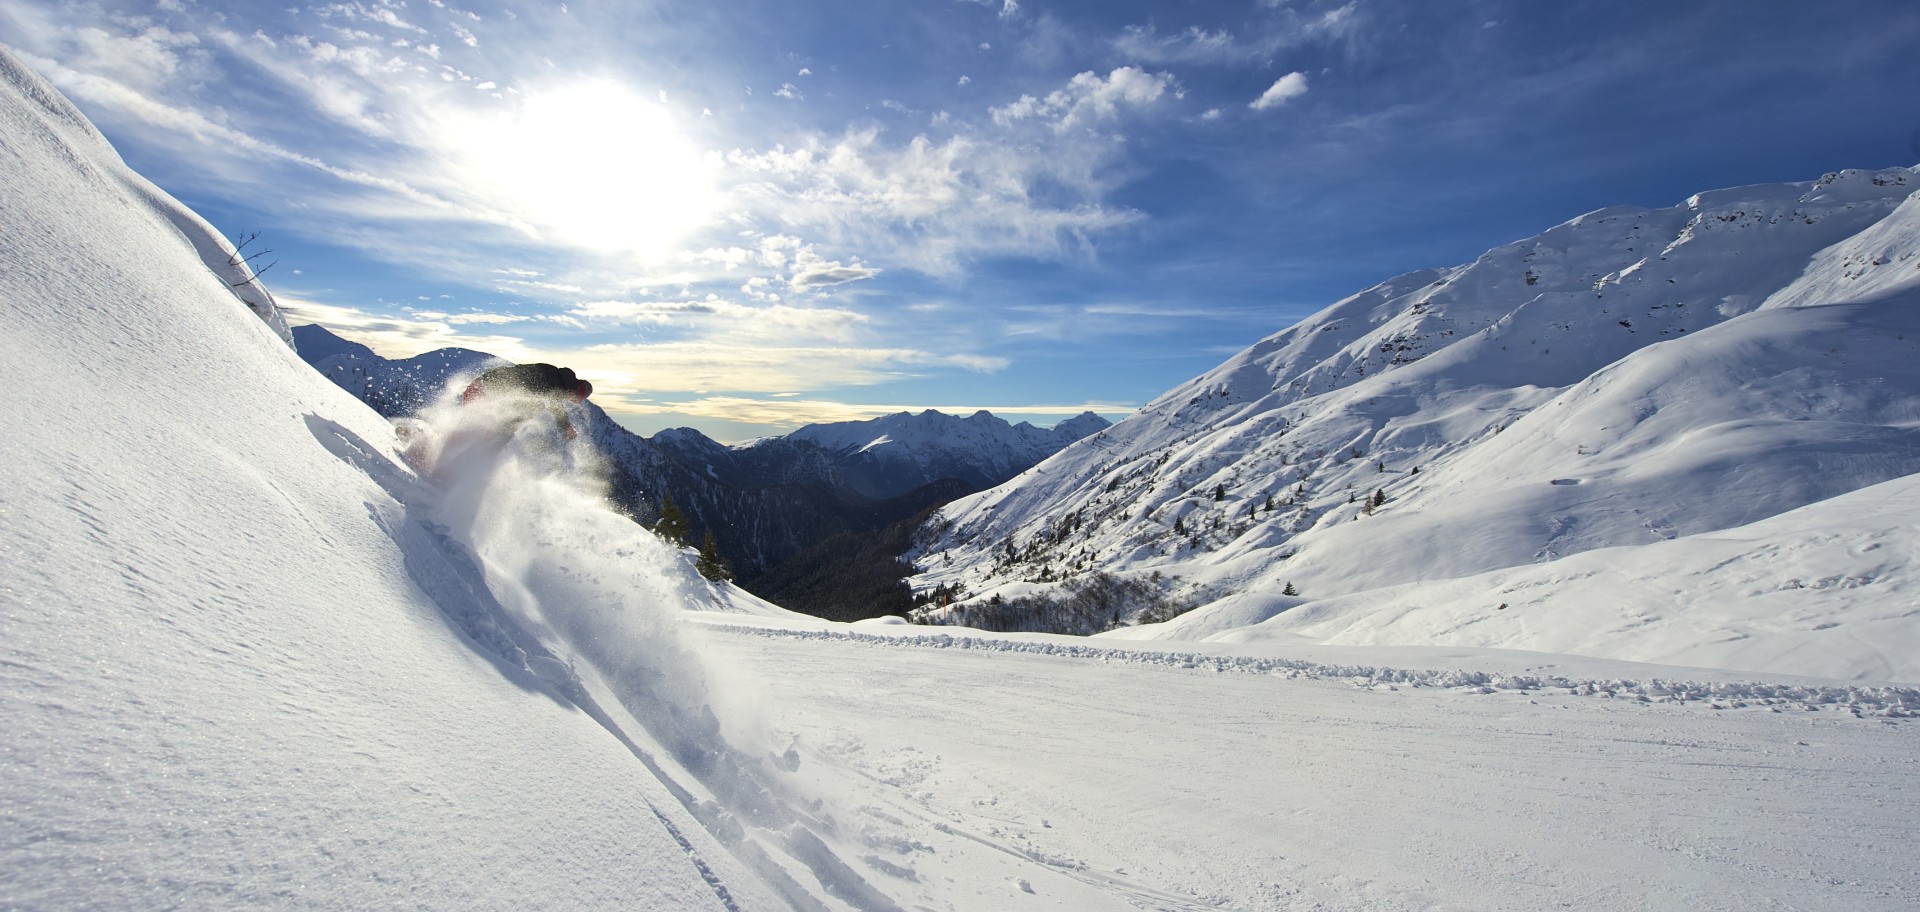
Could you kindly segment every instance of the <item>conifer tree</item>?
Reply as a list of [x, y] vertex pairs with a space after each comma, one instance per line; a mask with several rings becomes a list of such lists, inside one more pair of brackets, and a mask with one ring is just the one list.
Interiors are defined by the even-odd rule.
[[690, 542], [690, 527], [684, 514], [670, 496], [663, 495], [659, 518], [653, 528], [654, 532], [677, 547], [686, 547]]
[[697, 567], [702, 576], [709, 580], [716, 581], [731, 580], [732, 572], [726, 561], [720, 557], [717, 551], [717, 542], [710, 528], [706, 532], [700, 549]]
[[1299, 592], [1291, 581], [1286, 583], [1282, 593], [1284, 596], [1298, 596]]

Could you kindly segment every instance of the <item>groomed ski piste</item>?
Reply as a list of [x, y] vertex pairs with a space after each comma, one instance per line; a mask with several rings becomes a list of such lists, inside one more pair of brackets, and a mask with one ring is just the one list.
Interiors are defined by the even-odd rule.
[[[602, 506], [591, 453], [537, 425], [430, 481], [399, 457], [391, 425], [298, 360], [267, 291], [231, 266], [214, 229], [129, 170], [76, 110], [10, 53], [0, 54], [0, 479], [0, 908], [551, 909], [1911, 909], [1920, 904], [1917, 692], [1910, 684], [1787, 677], [1497, 650], [1321, 645], [1276, 636], [1243, 643], [1152, 643], [819, 622], [699, 578], [692, 557]], [[425, 417], [436, 435], [482, 419], [447, 404]]]

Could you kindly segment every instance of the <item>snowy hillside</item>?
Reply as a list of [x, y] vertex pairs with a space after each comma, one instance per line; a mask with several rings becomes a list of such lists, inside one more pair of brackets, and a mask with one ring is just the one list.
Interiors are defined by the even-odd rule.
[[954, 478], [985, 488], [1014, 476], [1078, 440], [1109, 426], [1107, 421], [1089, 411], [1050, 428], [1038, 428], [1026, 422], [1012, 424], [983, 410], [962, 418], [927, 409], [919, 414], [903, 412], [871, 420], [807, 425], [784, 438], [808, 441], [827, 449], [846, 470], [850, 481], [866, 496], [878, 499], [896, 496], [941, 479]]
[[[1458, 267], [1406, 274], [1347, 299], [1268, 339], [1002, 487], [950, 505], [936, 521], [916, 586], [959, 585], [976, 598], [1098, 570], [1173, 578], [1196, 603], [1224, 601], [1214, 619], [1160, 630], [1221, 629], [1228, 616], [1247, 623], [1305, 602], [1324, 631], [1355, 593], [1553, 561], [1595, 549], [1639, 546], [1738, 527], [1920, 470], [1920, 196], [1920, 178], [1910, 169], [1841, 172], [1810, 183], [1746, 187], [1700, 194], [1671, 209], [1601, 209]], [[1390, 636], [1375, 623], [1340, 626], [1345, 642], [1468, 642], [1528, 649], [1575, 648], [1531, 625], [1504, 625], [1505, 636], [1469, 636], [1410, 617]], [[1707, 634], [1670, 624], [1657, 654], [1707, 656], [1722, 667], [1779, 669], [1783, 647], [1705, 650]], [[1831, 654], [1801, 670], [1837, 675], [1897, 673], [1867, 656]], [[1627, 638], [1584, 637], [1578, 652], [1636, 658], [1652, 648]], [[1849, 589], [1848, 604], [1893, 605], [1891, 589], [1877, 584]], [[1635, 552], [1611, 551], [1613, 562], [1640, 561]], [[1571, 575], [1555, 592], [1580, 593]]]

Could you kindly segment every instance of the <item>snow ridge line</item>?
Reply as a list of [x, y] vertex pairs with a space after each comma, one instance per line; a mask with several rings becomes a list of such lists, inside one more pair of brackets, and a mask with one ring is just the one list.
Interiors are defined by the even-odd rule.
[[1275, 657], [1239, 657], [1190, 653], [1106, 648], [941, 633], [899, 636], [828, 630], [796, 630], [742, 625], [703, 623], [709, 629], [776, 639], [834, 640], [898, 648], [949, 648], [1046, 655], [1071, 658], [1219, 672], [1270, 675], [1294, 679], [1345, 680], [1362, 689], [1381, 685], [1462, 689], [1481, 694], [1561, 690], [1570, 695], [1628, 699], [1646, 703], [1706, 702], [1711, 709], [1767, 708], [1775, 712], [1794, 705], [1810, 712], [1829, 707], [1859, 717], [1910, 718], [1920, 716], [1920, 688], [1889, 685], [1809, 685], [1756, 682], [1710, 682], [1662, 679], [1591, 679], [1459, 669], [1404, 669], [1380, 666], [1331, 664]]

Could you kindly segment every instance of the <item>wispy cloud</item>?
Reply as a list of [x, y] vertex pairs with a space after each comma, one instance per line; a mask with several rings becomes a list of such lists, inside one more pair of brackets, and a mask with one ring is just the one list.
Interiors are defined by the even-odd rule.
[[1336, 4], [1303, 4], [1301, 8], [1276, 3], [1264, 4], [1276, 10], [1269, 18], [1246, 21], [1239, 30], [1193, 26], [1163, 34], [1153, 23], [1126, 26], [1113, 40], [1113, 48], [1129, 59], [1149, 64], [1236, 65], [1266, 61], [1279, 53], [1316, 44], [1336, 44], [1351, 40], [1364, 23], [1357, 0], [1345, 0]]
[[1250, 45], [1226, 29], [1211, 30], [1196, 26], [1168, 35], [1161, 35], [1153, 25], [1135, 25], [1126, 27], [1114, 42], [1115, 49], [1128, 58], [1150, 63], [1201, 63], [1238, 61], [1269, 52], [1269, 48]]
[[617, 380], [606, 385], [609, 393], [646, 397], [664, 393], [743, 391], [773, 393], [870, 386], [911, 376], [924, 376], [928, 371], [957, 369], [988, 372], [1006, 368], [1007, 359], [967, 354], [944, 354], [908, 348], [742, 345], [719, 341], [684, 341], [678, 342], [594, 345], [572, 357], [601, 376]]
[[479, 312], [452, 312], [417, 310], [411, 312], [415, 318], [421, 320], [442, 322], [454, 326], [481, 325], [504, 325], [529, 322], [537, 318], [530, 315], [522, 314]]

